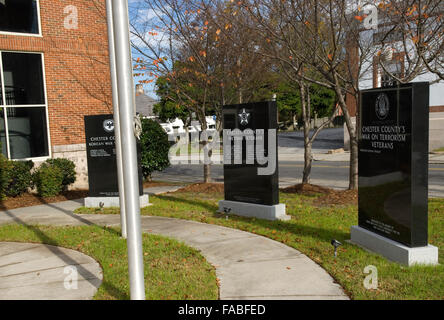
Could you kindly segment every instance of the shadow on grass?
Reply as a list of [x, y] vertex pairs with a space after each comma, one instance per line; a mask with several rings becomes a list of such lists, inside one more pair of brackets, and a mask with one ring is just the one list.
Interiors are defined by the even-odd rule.
[[[335, 239], [342, 241], [349, 239], [350, 233], [337, 230], [315, 227], [314, 227], [293, 222], [279, 221], [272, 221], [254, 218], [248, 218], [235, 215], [229, 215], [231, 221], [246, 223], [256, 227], [271, 229], [278, 231], [291, 233], [297, 236], [306, 236], [330, 243], [331, 239]], [[186, 199], [173, 196], [163, 195], [158, 196], [158, 198], [162, 200], [178, 203], [183, 203], [194, 206], [198, 206], [206, 210], [215, 218], [221, 221], [220, 225], [228, 225], [223, 222], [226, 218], [226, 214], [218, 213], [218, 206], [207, 201]]]
[[[284, 221], [270, 221], [262, 219], [252, 218], [247, 218], [239, 216], [234, 215], [230, 215], [230, 220], [240, 222], [244, 222], [257, 227], [263, 228], [272, 229], [278, 232], [284, 232], [291, 233], [296, 236], [309, 237], [317, 239], [321, 241], [325, 241], [329, 243], [332, 239], [336, 239], [342, 241], [351, 238], [349, 233], [331, 229], [322, 228]], [[225, 215], [218, 213], [214, 213], [213, 217], [220, 219], [225, 219]]]
[[[2, 212], [12, 219], [17, 224], [25, 226], [29, 230], [33, 232], [40, 240], [44, 244], [50, 245], [48, 248], [52, 253], [60, 258], [68, 265], [76, 266], [78, 273], [94, 286], [97, 288], [99, 287], [93, 283], [98, 280], [94, 275], [86, 269], [79, 263], [67, 255], [57, 247], [61, 244], [50, 237], [37, 227], [27, 223], [16, 215], [5, 208], [5, 207], [0, 200], [0, 208], [4, 210]], [[69, 216], [86, 225], [91, 226], [96, 226], [106, 231], [111, 233], [115, 236], [120, 236], [120, 233], [115, 230], [95, 224], [85, 219], [74, 214], [68, 210], [63, 209], [53, 204], [46, 203], [43, 198], [39, 198], [40, 202], [54, 209], [56, 209], [62, 213]], [[104, 278], [101, 284], [106, 290], [114, 296], [120, 299], [129, 299], [129, 295], [105, 280]]]
[[216, 211], [217, 211], [218, 207], [217, 205], [213, 204], [208, 201], [186, 199], [184, 198], [179, 198], [175, 196], [161, 195], [159, 195], [155, 196], [161, 200], [173, 202], [178, 203], [185, 203], [194, 206], [198, 206], [202, 208], [211, 212]]

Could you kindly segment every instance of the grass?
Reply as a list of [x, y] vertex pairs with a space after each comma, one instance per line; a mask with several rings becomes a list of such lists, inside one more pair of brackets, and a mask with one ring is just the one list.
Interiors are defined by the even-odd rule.
[[[316, 207], [316, 200], [321, 195], [309, 196], [281, 193], [281, 203], [286, 203], [288, 214], [292, 216], [291, 221], [270, 221], [232, 216], [226, 219], [225, 215], [216, 213], [217, 207], [217, 201], [223, 198], [223, 194], [214, 193], [210, 194], [177, 192], [158, 196], [151, 196], [150, 201], [154, 204], [142, 210], [142, 214], [185, 219], [231, 227], [262, 235], [280, 242], [299, 250], [319, 264], [337, 280], [352, 299], [444, 299], [444, 219], [444, 199], [435, 199], [429, 201], [429, 239], [430, 243], [440, 248], [439, 259], [441, 265], [433, 267], [417, 266], [408, 268], [389, 261], [377, 255], [368, 252], [346, 242], [350, 237], [350, 226], [357, 224], [357, 206], [342, 206]], [[365, 289], [363, 282], [366, 276], [363, 269], [369, 265], [377, 266], [378, 272], [378, 289], [374, 290]], [[336, 239], [344, 244], [338, 250], [338, 257], [334, 259], [332, 247], [330, 243], [331, 239]], [[99, 213], [97, 209], [80, 208], [77, 213]], [[118, 214], [118, 208], [109, 208], [102, 211], [106, 214]]]
[[[0, 227], [0, 241], [42, 243], [74, 249], [92, 257], [100, 264], [103, 270], [103, 281], [94, 298], [100, 300], [129, 299], [129, 291], [126, 240], [119, 237], [119, 230], [94, 226], [67, 227], [8, 225]], [[198, 251], [172, 239], [154, 235], [143, 234], [143, 242], [146, 297], [148, 300], [185, 299], [218, 299], [218, 292], [217, 281], [214, 268], [207, 262]]]
[[[189, 152], [185, 154], [183, 154], [180, 149], [180, 147], [176, 152], [176, 156], [182, 156], [190, 154], [197, 154], [202, 153], [203, 155], [204, 150], [203, 145], [195, 143], [193, 144], [191, 143], [187, 145], [187, 149], [182, 151]], [[212, 154], [215, 155], [223, 154], [223, 146], [221, 145], [219, 149], [216, 149], [212, 150]]]
[[435, 152], [444, 152], [444, 147], [440, 148], [437, 149], [433, 151]]

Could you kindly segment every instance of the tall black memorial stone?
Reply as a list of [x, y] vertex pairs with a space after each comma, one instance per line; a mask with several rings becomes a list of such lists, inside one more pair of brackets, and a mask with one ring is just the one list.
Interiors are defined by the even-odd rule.
[[[238, 129], [244, 132], [249, 129], [253, 131], [255, 139], [257, 129], [264, 129], [264, 156], [273, 156], [276, 167], [273, 174], [269, 175], [258, 175], [257, 169], [268, 165], [270, 158], [266, 164], [258, 164], [256, 154], [254, 156], [254, 163], [247, 164], [247, 141], [245, 137], [242, 142], [242, 150], [236, 150], [234, 142], [232, 141], [231, 145], [232, 149], [230, 163], [224, 163], [224, 175], [225, 199], [227, 200], [247, 202], [251, 203], [269, 205], [274, 205], [279, 203], [277, 151], [268, 152], [268, 129], [277, 129], [277, 114], [275, 102], [256, 103], [227, 106], [223, 107], [223, 125], [224, 129], [232, 130]], [[242, 164], [235, 164], [235, 154], [242, 151]], [[274, 138], [277, 140], [277, 134]], [[237, 137], [232, 137], [233, 140]]]
[[[224, 146], [224, 180], [225, 200], [219, 203], [219, 212], [229, 212], [249, 216], [254, 216], [271, 220], [289, 218], [285, 214], [285, 205], [279, 203], [278, 173], [277, 136], [277, 107], [275, 101], [263, 102], [224, 106], [223, 110]], [[269, 172], [265, 174], [259, 172], [259, 168]], [[270, 144], [268, 139], [274, 139], [274, 143]], [[236, 139], [242, 142], [236, 143]]]
[[[358, 134], [359, 156], [359, 228], [352, 227], [352, 241], [374, 250], [394, 260], [408, 264], [419, 262], [408, 248], [423, 248], [428, 246], [428, 234], [427, 230], [428, 218], [428, 143], [429, 121], [429, 83], [412, 83], [393, 87], [366, 90], [361, 92]], [[385, 238], [403, 245], [399, 246], [391, 242], [382, 243]], [[402, 247], [401, 253], [392, 254]], [[379, 236], [371, 238], [373, 233]]]
[[[117, 170], [117, 165], [114, 127], [113, 114], [107, 115], [84, 116], [87, 158], [89, 187], [89, 198], [115, 198], [119, 197]], [[143, 191], [141, 170], [139, 166], [139, 185], [140, 195], [143, 196]], [[140, 152], [138, 154], [140, 160]]]

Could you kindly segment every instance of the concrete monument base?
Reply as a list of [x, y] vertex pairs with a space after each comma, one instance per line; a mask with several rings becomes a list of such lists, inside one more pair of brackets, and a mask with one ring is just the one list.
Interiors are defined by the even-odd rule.
[[[92, 208], [97, 207], [120, 207], [120, 201], [119, 197], [88, 197], [84, 199], [84, 206]], [[150, 205], [149, 201], [149, 197], [148, 194], [144, 194], [139, 197], [140, 204], [140, 208], [145, 207]]]
[[400, 263], [408, 266], [417, 265], [438, 265], [438, 248], [434, 246], [430, 245], [422, 247], [411, 248], [367, 230], [358, 226], [351, 226], [351, 243], [355, 244], [369, 250], [370, 251], [381, 255], [392, 261]]
[[219, 208], [218, 212], [222, 213], [233, 214], [241, 216], [250, 217], [255, 217], [260, 219], [273, 220], [290, 220], [290, 216], [286, 214], [286, 208], [285, 204], [269, 205], [264, 205], [233, 201], [221, 200], [219, 203]]

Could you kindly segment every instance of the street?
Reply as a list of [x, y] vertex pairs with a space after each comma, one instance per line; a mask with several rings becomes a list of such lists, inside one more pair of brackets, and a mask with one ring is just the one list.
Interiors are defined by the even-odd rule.
[[[279, 133], [278, 139], [279, 153], [279, 181], [280, 187], [284, 187], [302, 182], [301, 181], [303, 169], [303, 133], [299, 131]], [[314, 161], [311, 176], [311, 183], [327, 187], [339, 189], [344, 189], [348, 188], [349, 165], [348, 161], [339, 160], [341, 161]], [[154, 180], [174, 182], [201, 182], [203, 179], [203, 165], [181, 164], [183, 165], [173, 165], [161, 173], [157, 172], [152, 175]], [[338, 149], [343, 147], [343, 128], [332, 128], [323, 130], [318, 136], [313, 145], [313, 154], [315, 154], [315, 159], [324, 158], [322, 155], [326, 154], [328, 150]], [[429, 197], [444, 197], [444, 164], [429, 164]], [[211, 165], [211, 177], [214, 182], [223, 182], [223, 165]], [[344, 154], [337, 156], [337, 159], [346, 159], [349, 154]]]
[[[344, 189], [348, 188], [348, 173], [349, 167], [347, 162], [319, 161], [315, 161], [312, 170], [311, 183], [331, 188]], [[203, 172], [203, 165], [174, 165], [162, 172], [153, 174], [153, 180], [175, 182], [202, 182]], [[303, 167], [303, 162], [296, 161], [292, 162], [288, 161], [279, 162], [279, 183], [281, 188], [301, 182]], [[429, 164], [429, 197], [444, 197], [444, 164]], [[211, 165], [211, 175], [214, 182], [223, 182], [223, 165]]]

